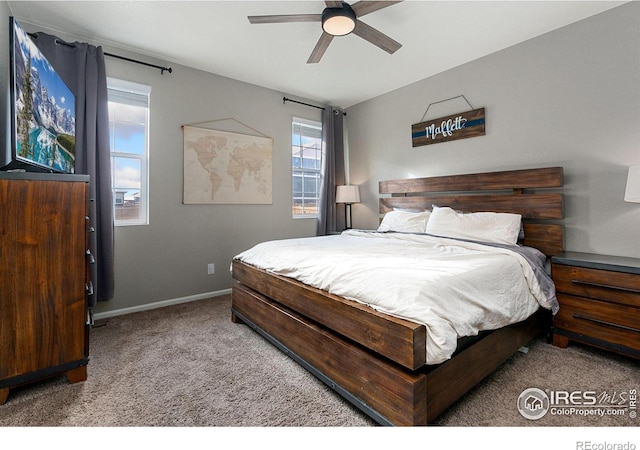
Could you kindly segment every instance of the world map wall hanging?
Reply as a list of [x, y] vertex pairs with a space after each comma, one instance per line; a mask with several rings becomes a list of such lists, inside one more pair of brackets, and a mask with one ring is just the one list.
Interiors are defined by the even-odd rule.
[[184, 125], [184, 181], [183, 204], [272, 204], [272, 138], [202, 128]]
[[485, 108], [481, 108], [469, 111], [422, 122], [412, 125], [412, 146], [415, 147], [485, 135]]

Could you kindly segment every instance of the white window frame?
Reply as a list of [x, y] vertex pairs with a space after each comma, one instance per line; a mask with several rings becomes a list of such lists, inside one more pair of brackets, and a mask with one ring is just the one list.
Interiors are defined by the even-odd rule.
[[138, 106], [142, 106], [146, 108], [144, 146], [144, 153], [142, 154], [111, 151], [111, 157], [112, 163], [111, 174], [113, 198], [114, 217], [115, 219], [116, 195], [115, 188], [113, 184], [115, 172], [115, 164], [113, 164], [115, 157], [135, 159], [140, 161], [141, 178], [140, 195], [140, 216], [138, 219], [124, 220], [115, 220], [115, 226], [149, 225], [149, 189], [148, 185], [149, 163], [150, 96], [151, 90], [150, 86], [129, 81], [108, 77], [107, 81], [109, 101]]
[[[292, 195], [291, 199], [292, 203], [292, 218], [297, 219], [301, 219], [318, 218], [318, 212], [298, 214], [294, 213], [295, 198], [294, 189], [294, 181], [297, 173], [302, 172], [318, 174], [319, 183], [316, 201], [316, 212], [319, 205], [319, 200], [321, 180], [321, 168], [316, 169], [302, 168], [304, 167], [296, 168], [293, 164], [293, 141], [292, 144], [291, 164], [292, 172], [291, 178], [292, 188]], [[292, 117], [292, 138], [294, 133], [294, 127], [298, 124], [300, 124], [319, 129], [322, 135], [322, 122], [317, 120], [313, 120], [296, 117]], [[321, 163], [322, 165], [323, 151], [321, 148]], [[302, 183], [303, 192], [304, 194], [304, 180]]]

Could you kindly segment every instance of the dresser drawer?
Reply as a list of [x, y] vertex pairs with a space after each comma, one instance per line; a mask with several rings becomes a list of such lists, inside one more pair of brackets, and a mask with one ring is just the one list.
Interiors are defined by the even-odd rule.
[[554, 330], [562, 334], [562, 330], [634, 349], [640, 351], [640, 309], [624, 305], [615, 304], [558, 293], [557, 297], [560, 304], [560, 309], [553, 320]]
[[640, 307], [640, 276], [634, 274], [558, 264], [552, 264], [552, 276], [558, 293], [564, 293], [631, 306]]

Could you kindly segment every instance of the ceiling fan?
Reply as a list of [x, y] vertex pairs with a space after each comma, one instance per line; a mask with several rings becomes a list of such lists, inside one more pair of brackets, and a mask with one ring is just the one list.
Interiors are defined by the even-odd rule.
[[321, 14], [266, 15], [260, 16], [247, 16], [251, 24], [309, 22], [321, 22], [323, 31], [307, 62], [308, 63], [318, 63], [322, 57], [335, 36], [342, 36], [352, 33], [364, 39], [391, 54], [398, 50], [402, 45], [388, 36], [361, 21], [359, 18], [365, 15], [395, 4], [402, 1], [361, 0], [351, 5], [342, 1], [325, 1], [326, 7]]

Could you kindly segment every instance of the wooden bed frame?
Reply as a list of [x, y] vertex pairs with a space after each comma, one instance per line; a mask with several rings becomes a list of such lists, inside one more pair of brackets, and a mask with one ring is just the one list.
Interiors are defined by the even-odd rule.
[[[446, 362], [436, 365], [425, 365], [426, 330], [423, 325], [377, 312], [368, 307], [309, 286], [289, 278], [272, 274], [239, 261], [233, 261], [232, 320], [247, 324], [379, 423], [385, 425], [427, 425], [533, 338], [548, 332], [550, 327], [550, 312], [541, 309], [527, 320], [493, 331], [484, 333]], [[511, 212], [523, 215], [525, 234], [524, 245], [535, 247], [550, 257], [563, 251], [563, 226], [557, 221], [563, 218], [563, 194], [558, 192], [535, 193], [534, 189], [560, 188], [563, 184], [563, 171], [561, 167], [546, 168], [389, 181], [379, 182], [380, 202], [380, 213], [384, 214], [396, 207], [427, 209], [433, 205], [448, 206], [467, 212], [482, 211]]]

